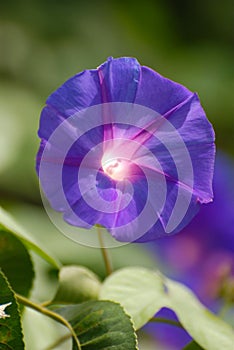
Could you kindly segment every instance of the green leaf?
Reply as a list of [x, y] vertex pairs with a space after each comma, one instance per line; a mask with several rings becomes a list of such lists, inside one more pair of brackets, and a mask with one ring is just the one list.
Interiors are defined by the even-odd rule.
[[167, 279], [168, 297], [171, 307], [177, 315], [181, 323], [188, 332], [200, 346], [207, 350], [218, 350], [222, 349], [229, 350], [233, 350], [234, 338], [234, 333], [232, 327], [216, 316], [203, 306], [192, 292], [192, 291], [180, 283]]
[[29, 254], [27, 250], [20, 240], [10, 233], [6, 231], [0, 230], [0, 267], [3, 271], [15, 292], [16, 292], [25, 296], [28, 296], [30, 289], [31, 289], [34, 276], [34, 273], [31, 259]]
[[207, 350], [218, 350], [222, 349], [229, 350], [233, 350], [234, 338], [234, 332], [230, 325], [229, 325], [213, 314], [200, 303], [192, 292], [186, 287], [179, 283], [166, 278], [150, 270], [141, 268], [125, 268], [116, 272], [106, 279], [101, 289], [99, 298], [116, 301], [120, 303], [131, 316], [137, 329], [145, 324], [161, 307], [169, 307], [176, 313], [182, 325], [199, 345]]
[[18, 238], [27, 248], [32, 250], [38, 255], [52, 265], [58, 270], [61, 266], [60, 262], [49, 254], [43, 249], [39, 247], [37, 243], [34, 243], [24, 228], [21, 227], [13, 218], [13, 217], [2, 208], [0, 206], [0, 228], [1, 228], [10, 232]]
[[183, 350], [204, 350], [204, 348], [203, 348], [194, 341], [191, 341], [188, 345], [183, 348]]
[[[68, 306], [57, 310], [58, 313], [68, 320], [74, 329], [80, 342], [82, 350], [112, 350], [134, 350], [138, 349], [136, 335], [130, 318], [119, 304], [108, 301], [89, 301], [80, 304]], [[73, 350], [77, 349], [73, 344]]]
[[69, 265], [71, 266], [66, 266], [61, 269], [59, 275], [59, 284], [57, 292], [53, 300], [53, 303], [64, 304], [71, 304], [80, 303], [89, 300], [97, 300], [101, 284], [99, 279], [96, 274], [84, 267], [73, 265]]
[[14, 350], [23, 350], [24, 348], [23, 338], [18, 307], [18, 305], [15, 299], [14, 294], [4, 274], [0, 270], [0, 304], [2, 305], [6, 304], [11, 303], [4, 311], [9, 317], [4, 318], [0, 316], [0, 349], [9, 350], [7, 349]]
[[131, 316], [133, 320], [135, 328], [138, 329], [147, 323], [164, 304], [166, 304], [165, 297], [163, 280], [161, 275], [154, 271], [139, 267], [129, 267], [117, 271], [110, 275], [104, 282], [100, 291], [99, 299], [113, 300], [119, 302]]

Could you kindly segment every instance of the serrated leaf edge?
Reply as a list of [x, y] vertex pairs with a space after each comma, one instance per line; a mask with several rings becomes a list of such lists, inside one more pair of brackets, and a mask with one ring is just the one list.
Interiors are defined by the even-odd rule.
[[[25, 345], [24, 338], [23, 330], [21, 320], [20, 306], [15, 296], [15, 294], [6, 276], [1, 269], [0, 267], [0, 273], [2, 276], [4, 280], [12, 295], [17, 307], [17, 311], [19, 316], [19, 320], [20, 330], [22, 337], [22, 342], [24, 346], [24, 350], [25, 349]], [[7, 345], [11, 348], [8, 344]]]
[[138, 340], [137, 336], [136, 331], [133, 320], [131, 316], [120, 303], [115, 301], [109, 300], [99, 300], [102, 301], [106, 301], [119, 305], [121, 307], [125, 314], [130, 320], [130, 322], [132, 326], [134, 332], [135, 344], [135, 350], [139, 350], [138, 344]]

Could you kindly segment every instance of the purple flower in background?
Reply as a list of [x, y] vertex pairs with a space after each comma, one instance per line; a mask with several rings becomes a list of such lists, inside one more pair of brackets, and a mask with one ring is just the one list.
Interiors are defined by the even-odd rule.
[[89, 228], [96, 224], [104, 226], [116, 240], [128, 242], [136, 241], [142, 242], [178, 232], [193, 218], [202, 203], [209, 203], [213, 199], [212, 183], [215, 147], [214, 142], [214, 132], [200, 104], [198, 96], [179, 84], [165, 78], [149, 68], [142, 66], [133, 58], [124, 58], [114, 59], [110, 58], [97, 69], [83, 71], [67, 81], [47, 99], [47, 104], [41, 114], [39, 132], [41, 143], [37, 158], [37, 166], [41, 187], [52, 208], [63, 213], [64, 220], [74, 226]]
[[[196, 217], [179, 235], [172, 237], [164, 238], [148, 245], [148, 248], [154, 252], [161, 267], [169, 276], [183, 283], [192, 289], [202, 302], [214, 312], [218, 312], [226, 301], [234, 302], [233, 291], [234, 293], [234, 187], [233, 183], [234, 173], [234, 164], [230, 159], [223, 155], [217, 156], [214, 178], [214, 191], [215, 197], [214, 202], [206, 208], [202, 208]], [[180, 350], [190, 339], [189, 335], [183, 330], [178, 330], [175, 326], [161, 325], [150, 325], [150, 330], [158, 340], [167, 345], [169, 349]], [[176, 318], [173, 312], [167, 309], [163, 309], [157, 314], [161, 317], [174, 319]]]

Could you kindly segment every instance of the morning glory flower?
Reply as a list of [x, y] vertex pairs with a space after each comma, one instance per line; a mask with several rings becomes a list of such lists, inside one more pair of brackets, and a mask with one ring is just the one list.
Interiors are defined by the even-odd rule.
[[[223, 305], [227, 303], [234, 306], [234, 300], [233, 295], [234, 289], [234, 188], [233, 184], [234, 172], [234, 165], [233, 161], [223, 154], [217, 155], [214, 177], [214, 186], [215, 200], [206, 208], [202, 207], [200, 211], [196, 217], [180, 234], [173, 237], [163, 238], [146, 246], [156, 255], [158, 263], [167, 275], [183, 283], [192, 289], [202, 302], [215, 313], [219, 312]], [[171, 350], [180, 350], [191, 339], [185, 331], [164, 324], [156, 325], [146, 326], [154, 336], [163, 343], [168, 345]], [[163, 309], [158, 314], [158, 316], [171, 319], [177, 319], [171, 310]], [[230, 314], [233, 320], [234, 309], [232, 307]]]
[[136, 59], [124, 57], [116, 59], [110, 58], [96, 69], [86, 70], [72, 77], [50, 95], [41, 114], [39, 132], [41, 142], [37, 157], [37, 169], [42, 190], [53, 209], [63, 213], [64, 220], [71, 225], [88, 229], [97, 224], [104, 226], [116, 240], [124, 242], [136, 241], [141, 242], [153, 240], [161, 236], [174, 234], [187, 225], [198, 211], [201, 204], [211, 202], [213, 197], [212, 184], [215, 148], [214, 143], [214, 132], [201, 106], [198, 96], [183, 86], [166, 78], [149, 68], [140, 65]]

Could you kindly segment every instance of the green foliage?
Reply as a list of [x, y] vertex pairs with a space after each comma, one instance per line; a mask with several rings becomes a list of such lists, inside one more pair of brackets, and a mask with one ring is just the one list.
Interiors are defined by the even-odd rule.
[[70, 265], [72, 266], [66, 266], [61, 269], [59, 275], [59, 284], [58, 289], [52, 303], [67, 304], [71, 304], [80, 303], [85, 301], [94, 299], [98, 299], [99, 292], [101, 284], [98, 276], [88, 269], [84, 267], [80, 266]]
[[160, 276], [153, 271], [137, 267], [135, 268], [125, 268], [116, 272], [106, 279], [101, 289], [100, 295], [100, 299], [111, 300], [119, 302], [132, 317], [136, 328], [146, 324], [155, 313], [162, 307], [168, 307], [174, 310], [183, 326], [195, 340], [198, 344], [208, 350], [218, 350], [222, 349], [229, 350], [233, 350], [234, 338], [232, 327], [213, 314], [201, 304], [190, 290], [181, 284]]
[[25, 296], [28, 295], [31, 288], [34, 277], [34, 273], [31, 259], [29, 253], [25, 247], [17, 237], [6, 231], [0, 230], [0, 267], [4, 273], [7, 277], [14, 291]]
[[203, 348], [194, 341], [190, 342], [183, 350], [204, 350], [204, 348]]
[[233, 350], [234, 338], [234, 333], [232, 328], [226, 323], [212, 313], [201, 304], [193, 293], [186, 287], [180, 283], [167, 279], [167, 281], [169, 304], [173, 310], [174, 310], [183, 326], [196, 341], [202, 347], [207, 350], [218, 350], [222, 349], [229, 350]]
[[115, 272], [105, 280], [100, 292], [100, 299], [108, 299], [116, 301], [123, 305], [128, 313], [131, 315], [136, 329], [140, 328], [147, 323], [162, 306], [162, 305], [166, 303], [165, 298], [163, 282], [162, 277], [157, 273], [147, 269], [139, 267], [128, 267]]
[[[61, 307], [56, 311], [66, 318], [74, 328], [82, 348], [86, 350], [97, 349], [137, 349], [136, 340], [134, 329], [139, 329], [144, 325], [163, 307], [171, 308], [177, 315], [181, 324], [194, 339], [185, 349], [232, 350], [234, 341], [234, 335], [232, 327], [206, 309], [197, 299], [190, 290], [181, 284], [171, 280], [159, 273], [142, 267], [130, 267], [119, 270], [110, 275], [101, 285], [98, 277], [91, 271], [84, 267], [76, 265], [61, 267], [59, 275], [59, 286], [51, 303], [56, 304], [74, 304], [65, 307]], [[58, 270], [60, 265], [56, 258], [52, 257], [29, 238], [27, 233], [4, 210], [0, 209], [0, 266], [6, 275], [15, 291], [20, 294], [27, 296], [30, 290], [34, 276], [32, 264], [28, 250], [32, 250]], [[10, 331], [7, 327], [13, 318], [1, 319], [0, 349], [23, 349], [22, 335], [20, 330], [19, 336], [14, 333], [17, 326]], [[0, 280], [6, 283], [8, 290], [8, 297], [1, 298], [0, 305], [12, 302], [8, 307], [13, 313], [15, 322], [20, 326], [20, 320], [16, 303], [12, 292], [2, 274]], [[5, 292], [1, 282], [1, 293]], [[77, 345], [73, 343], [73, 350], [77, 349]], [[21, 344], [21, 348], [16, 346], [17, 343]], [[96, 301], [99, 297], [103, 301]], [[16, 308], [14, 315], [14, 304]]]
[[11, 317], [1, 318], [0, 316], [0, 350], [23, 350], [24, 348], [23, 337], [21, 327], [19, 312], [17, 303], [15, 299], [14, 294], [4, 274], [0, 270], [0, 305], [10, 303], [12, 304], [6, 307], [5, 313]]
[[[137, 350], [137, 341], [132, 322], [130, 318], [119, 304], [108, 301], [89, 301], [77, 305], [73, 305], [58, 309], [57, 312], [69, 321], [76, 333], [81, 345], [82, 350]], [[73, 350], [77, 349], [73, 344]]]
[[57, 261], [57, 259], [53, 257], [49, 254], [43, 249], [38, 246], [38, 244], [33, 242], [31, 238], [28, 234], [25, 229], [20, 226], [13, 218], [13, 217], [2, 208], [0, 206], [0, 228], [1, 228], [10, 232], [18, 238], [28, 249], [32, 250], [38, 255], [52, 265], [57, 269], [61, 268], [61, 264]]

